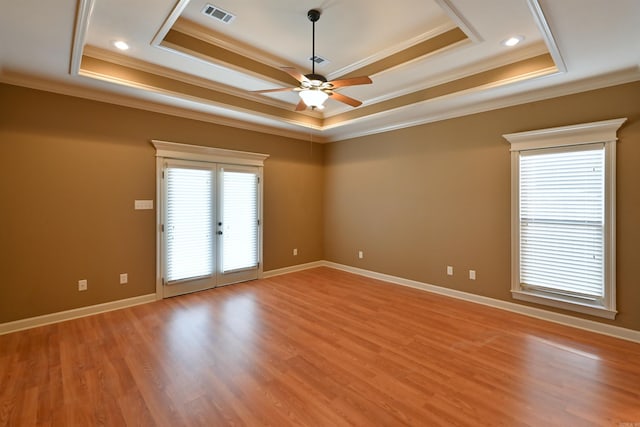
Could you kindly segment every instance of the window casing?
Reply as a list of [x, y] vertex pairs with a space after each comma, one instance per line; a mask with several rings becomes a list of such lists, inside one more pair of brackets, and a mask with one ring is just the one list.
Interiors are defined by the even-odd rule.
[[616, 119], [592, 123], [504, 135], [511, 145], [511, 178], [512, 280], [511, 290], [513, 298], [612, 319], [616, 314], [615, 288], [615, 154], [617, 131], [626, 119]]

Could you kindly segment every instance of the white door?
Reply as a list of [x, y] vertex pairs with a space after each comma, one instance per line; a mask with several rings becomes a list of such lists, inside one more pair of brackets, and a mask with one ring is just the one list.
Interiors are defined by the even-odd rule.
[[163, 165], [162, 224], [162, 242], [163, 298], [257, 278], [260, 255], [259, 229], [260, 225], [259, 210], [260, 185], [258, 168], [189, 161], [166, 160]]

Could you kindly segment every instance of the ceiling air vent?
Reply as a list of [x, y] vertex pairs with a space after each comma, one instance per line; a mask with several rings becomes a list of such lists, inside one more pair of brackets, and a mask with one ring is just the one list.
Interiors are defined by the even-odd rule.
[[216, 6], [209, 4], [207, 4], [202, 11], [202, 13], [226, 24], [230, 23], [235, 19], [235, 15], [221, 9]]
[[314, 61], [316, 65], [321, 66], [326, 65], [330, 63], [330, 61], [325, 58], [316, 55], [308, 58], [309, 60]]

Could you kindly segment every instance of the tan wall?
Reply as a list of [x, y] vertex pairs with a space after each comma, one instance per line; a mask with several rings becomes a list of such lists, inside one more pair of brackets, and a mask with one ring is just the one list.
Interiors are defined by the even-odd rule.
[[[624, 117], [630, 118], [619, 132], [617, 164], [617, 268], [618, 318], [610, 323], [640, 331], [640, 279], [637, 270], [640, 260], [640, 82], [549, 100], [331, 144], [326, 151], [325, 220], [325, 259], [344, 264], [513, 302], [510, 295], [510, 162], [509, 145], [501, 134]], [[477, 281], [468, 280], [468, 269], [477, 270]], [[446, 265], [454, 265], [454, 276], [446, 276]], [[357, 259], [357, 250], [364, 250], [364, 260]]]
[[[149, 140], [156, 139], [271, 154], [264, 167], [264, 269], [268, 270], [323, 259], [323, 146], [300, 141], [81, 99], [0, 84], [0, 271], [0, 323], [155, 292], [155, 211], [134, 211], [134, 199], [155, 199], [155, 151]], [[77, 292], [78, 279], [89, 279], [88, 292]], [[129, 284], [119, 285], [119, 273], [129, 273]], [[300, 251], [297, 257], [291, 256], [294, 247]]]
[[[618, 316], [614, 324], [640, 331], [640, 280], [635, 278], [635, 268], [640, 258], [640, 102], [640, 82], [322, 146], [284, 138], [6, 85], [0, 85], [0, 267], [0, 323], [154, 292], [155, 256], [155, 211], [133, 211], [133, 199], [155, 199], [155, 152], [148, 140], [157, 139], [271, 154], [265, 165], [264, 268], [268, 270], [323, 259], [509, 301], [510, 247], [509, 222], [509, 146], [501, 134], [622, 117], [630, 118], [619, 133], [618, 155], [617, 234]], [[89, 279], [89, 291], [77, 292], [77, 280]], [[118, 285], [118, 273], [129, 272], [129, 285]], [[477, 270], [477, 281], [467, 280], [467, 269]], [[455, 276], [446, 276], [445, 265], [455, 266]], [[364, 250], [365, 259], [357, 259], [357, 250]], [[299, 257], [293, 257], [290, 250], [298, 247]]]

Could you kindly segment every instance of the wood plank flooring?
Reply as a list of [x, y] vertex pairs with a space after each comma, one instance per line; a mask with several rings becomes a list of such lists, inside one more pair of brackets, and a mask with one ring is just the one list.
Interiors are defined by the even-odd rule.
[[16, 333], [0, 336], [0, 426], [414, 426], [601, 426], [640, 427], [640, 344], [632, 343], [326, 268], [317, 269], [216, 289]]

